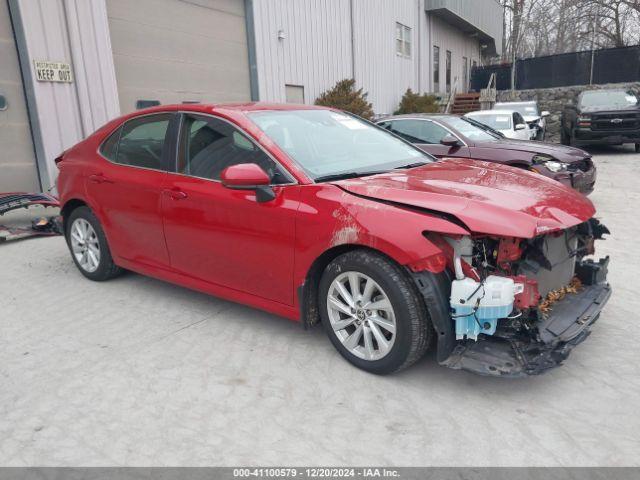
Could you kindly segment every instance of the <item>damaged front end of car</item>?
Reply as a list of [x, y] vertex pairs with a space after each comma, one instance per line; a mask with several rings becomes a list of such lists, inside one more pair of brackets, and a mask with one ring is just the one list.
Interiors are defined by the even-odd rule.
[[[440, 292], [423, 291], [438, 335], [438, 359], [441, 364], [454, 369], [461, 369], [484, 375], [514, 377], [540, 374], [562, 363], [574, 347], [586, 339], [612, 292], [607, 280], [608, 257], [596, 261], [589, 257], [595, 253], [594, 243], [610, 231], [594, 218], [573, 227], [548, 233], [529, 239], [475, 235], [453, 238], [430, 234], [428, 238], [439, 245], [448, 258], [449, 270]], [[450, 309], [446, 312], [436, 306], [437, 295], [447, 295]], [[416, 275], [417, 283], [421, 287], [420, 274]]]

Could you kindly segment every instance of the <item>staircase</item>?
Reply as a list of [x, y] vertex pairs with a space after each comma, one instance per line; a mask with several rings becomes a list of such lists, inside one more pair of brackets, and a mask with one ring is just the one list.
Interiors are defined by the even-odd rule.
[[455, 94], [454, 101], [450, 109], [450, 113], [460, 115], [481, 109], [480, 104], [480, 93], [465, 93], [463, 94]]

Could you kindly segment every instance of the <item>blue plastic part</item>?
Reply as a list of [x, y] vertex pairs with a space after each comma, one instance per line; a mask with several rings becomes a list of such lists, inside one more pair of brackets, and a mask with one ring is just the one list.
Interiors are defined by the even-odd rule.
[[498, 319], [507, 317], [512, 309], [512, 305], [492, 307], [479, 307], [475, 313], [475, 317], [473, 314], [475, 308], [471, 305], [468, 306], [457, 306], [453, 308], [456, 330], [456, 339], [462, 339], [466, 337], [475, 340], [480, 333], [488, 335], [492, 335], [495, 333]]

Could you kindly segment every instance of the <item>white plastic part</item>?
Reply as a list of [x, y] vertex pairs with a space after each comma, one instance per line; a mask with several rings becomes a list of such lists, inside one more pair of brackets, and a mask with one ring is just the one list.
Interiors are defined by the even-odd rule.
[[466, 278], [462, 269], [462, 256], [469, 258], [473, 252], [473, 242], [470, 237], [463, 237], [457, 240], [447, 237], [444, 239], [451, 245], [454, 250], [454, 256], [453, 260], [454, 268], [454, 272], [458, 281]]
[[491, 335], [496, 332], [497, 320], [508, 316], [513, 310], [515, 295], [523, 290], [523, 285], [514, 283], [513, 279], [497, 276], [489, 276], [481, 283], [467, 277], [452, 282], [450, 302], [453, 311], [456, 324], [456, 339], [470, 338], [475, 340], [480, 333]]

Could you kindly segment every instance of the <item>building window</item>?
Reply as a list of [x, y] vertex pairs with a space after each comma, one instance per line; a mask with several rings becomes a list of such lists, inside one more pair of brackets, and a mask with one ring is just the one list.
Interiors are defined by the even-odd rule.
[[304, 86], [296, 85], [285, 85], [285, 91], [286, 103], [301, 104], [305, 104]]
[[462, 91], [465, 92], [468, 90], [469, 86], [469, 66], [468, 59], [467, 57], [463, 57], [463, 86]]
[[440, 49], [438, 46], [434, 46], [433, 49], [433, 92], [440, 92]]
[[451, 60], [452, 56], [451, 55], [451, 51], [446, 51], [446, 71], [445, 75], [446, 83], [446, 92], [449, 93], [451, 92], [451, 66], [452, 68]]
[[396, 23], [396, 54], [407, 58], [411, 58], [411, 28], [404, 25], [400, 23]]

